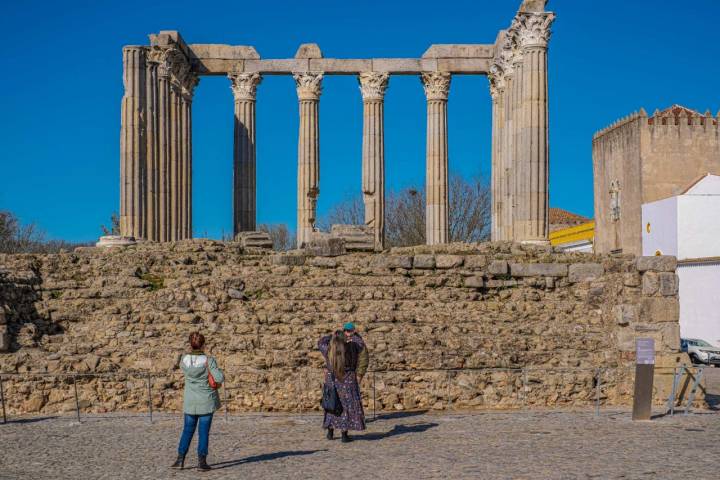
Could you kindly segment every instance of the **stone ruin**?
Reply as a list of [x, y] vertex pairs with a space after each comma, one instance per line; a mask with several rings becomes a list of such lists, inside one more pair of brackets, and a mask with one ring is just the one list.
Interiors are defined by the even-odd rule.
[[347, 59], [325, 58], [317, 44], [302, 44], [292, 59], [262, 59], [254, 47], [213, 44], [187, 44], [176, 30], [150, 35], [150, 45], [126, 46], [123, 50], [125, 92], [122, 101], [120, 164], [120, 236], [159, 242], [192, 238], [192, 95], [201, 75], [228, 76], [235, 100], [233, 190], [234, 234], [256, 230], [256, 167], [255, 108], [258, 86], [265, 75], [291, 75], [295, 81], [299, 105], [297, 192], [297, 245], [303, 248], [315, 233], [316, 205], [320, 191], [319, 104], [324, 77], [335, 75], [352, 75], [358, 78], [363, 104], [362, 161], [361, 189], [365, 206], [365, 226], [373, 231], [374, 250], [384, 249], [384, 94], [393, 75], [418, 75], [427, 98], [426, 201], [426, 238], [429, 245], [448, 243], [448, 150], [447, 105], [452, 75], [487, 75], [492, 99], [492, 239], [548, 243], [548, 161], [547, 50], [554, 14], [545, 10], [545, 0], [524, 0], [508, 28], [500, 31], [493, 44], [432, 44], [420, 58], [387, 58]]

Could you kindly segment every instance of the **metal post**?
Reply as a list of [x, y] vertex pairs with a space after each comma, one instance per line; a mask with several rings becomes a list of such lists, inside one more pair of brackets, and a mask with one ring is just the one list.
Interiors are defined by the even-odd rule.
[[73, 377], [74, 393], [76, 406], [76, 410], [77, 420], [79, 424], [81, 422], [80, 413], [79, 399], [77, 387], [77, 377], [75, 374]]
[[595, 408], [595, 413], [596, 417], [600, 417], [600, 402], [601, 390], [602, 374], [603, 368], [596, 368], [596, 385]]
[[7, 423], [6, 411], [4, 394], [3, 379], [1, 375], [0, 377], [0, 403], [2, 403], [2, 405], [3, 424]]
[[376, 418], [376, 386], [375, 371], [372, 371], [372, 379], [373, 399], [373, 422]]
[[152, 392], [151, 388], [152, 380], [151, 382], [151, 377], [148, 373], [147, 379], [148, 397], [149, 414], [149, 418], [151, 425], [153, 422], [153, 417], [152, 398]]
[[227, 393], [227, 389], [226, 384], [223, 384], [222, 389], [223, 387], [224, 401], [224, 406], [225, 420], [227, 423], [228, 419], [228, 408]]

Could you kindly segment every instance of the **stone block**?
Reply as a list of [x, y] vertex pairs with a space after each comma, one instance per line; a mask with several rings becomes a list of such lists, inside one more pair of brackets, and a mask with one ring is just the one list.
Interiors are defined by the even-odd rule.
[[670, 322], [679, 322], [679, 302], [676, 298], [664, 297], [646, 297], [641, 300], [641, 308], [640, 317], [641, 321], [647, 323]]
[[3, 307], [0, 304], [0, 325], [5, 325], [7, 322], [7, 315]]
[[464, 286], [470, 288], [480, 288], [484, 287], [484, 281], [482, 276], [472, 276], [470, 277], [466, 277], [464, 280]]
[[677, 260], [675, 256], [644, 256], [642, 257], [638, 257], [636, 263], [637, 270], [643, 272], [647, 271], [664, 272], [675, 272], [677, 265]]
[[653, 295], [657, 292], [659, 287], [659, 283], [658, 274], [651, 271], [647, 271], [642, 277], [642, 293], [645, 295]]
[[274, 265], [280, 265], [295, 266], [304, 265], [306, 258], [304, 255], [290, 254], [277, 254], [271, 256], [271, 263]]
[[372, 60], [372, 71], [381, 72], [408, 73], [417, 73], [423, 70], [422, 69], [419, 59], [409, 58], [376, 58]]
[[306, 44], [301, 44], [296, 53], [295, 56], [296, 59], [319, 59], [324, 57], [321, 51], [319, 46], [315, 43], [304, 43]]
[[10, 336], [7, 330], [7, 326], [3, 325], [0, 328], [0, 352], [5, 352], [9, 351], [10, 347]]
[[411, 256], [397, 255], [376, 255], [371, 257], [370, 262], [370, 266], [373, 268], [379, 268], [394, 269], [399, 268], [408, 269], [412, 268], [413, 259]]
[[476, 270], [483, 270], [487, 265], [487, 258], [483, 255], [469, 255], [465, 257], [464, 264], [466, 268]]
[[241, 244], [245, 249], [250, 247], [255, 248], [273, 249], [273, 240], [267, 232], [255, 231], [246, 231], [244, 232], [240, 232], [235, 236], [235, 240]]
[[517, 277], [534, 276], [557, 277], [564, 277], [568, 275], [568, 264], [548, 263], [533, 263], [529, 264], [511, 263], [510, 266], [510, 274]]
[[667, 272], [663, 272], [658, 274], [659, 282], [659, 291], [661, 295], [666, 296], [672, 296], [677, 295], [679, 288], [679, 277], [674, 273]]
[[491, 64], [491, 60], [484, 58], [447, 58], [443, 59], [438, 59], [438, 70], [454, 73], [471, 74], [483, 74], [488, 72]]
[[490, 263], [487, 267], [487, 273], [494, 275], [508, 275], [508, 262], [504, 260], [495, 260], [490, 262]]
[[624, 326], [637, 322], [638, 318], [637, 312], [637, 308], [635, 305], [627, 304], [622, 304], [620, 305], [616, 305], [613, 309], [617, 325]]
[[441, 269], [446, 269], [459, 267], [463, 265], [464, 261], [464, 257], [460, 255], [447, 255], [441, 254], [435, 256], [436, 264], [436, 268]]
[[679, 324], [673, 323], [667, 323], [662, 326], [662, 339], [663, 345], [665, 350], [676, 351], [680, 350], [680, 335]]
[[330, 236], [343, 239], [346, 251], [375, 251], [375, 245], [374, 231], [371, 226], [361, 225], [337, 224], [331, 227]]
[[422, 58], [463, 58], [467, 59], [484, 58], [492, 58], [493, 54], [493, 45], [475, 44], [433, 44], [423, 53]]
[[315, 232], [312, 236], [310, 240], [304, 249], [307, 254], [313, 256], [339, 256], [347, 253], [345, 246], [345, 240], [342, 238], [334, 237], [329, 234], [324, 234]]
[[628, 272], [623, 274], [623, 285], [630, 287], [636, 287], [640, 286], [641, 282], [641, 278], [639, 274], [634, 272]]
[[357, 73], [371, 71], [372, 69], [372, 60], [368, 59], [310, 59], [310, 71], [323, 72], [326, 74], [337, 73]]
[[328, 268], [337, 268], [337, 260], [333, 258], [329, 257], [314, 257], [309, 259], [307, 263], [308, 264], [315, 267]]
[[568, 280], [571, 282], [578, 282], [595, 280], [604, 274], [604, 268], [601, 264], [595, 263], [579, 263], [570, 265], [568, 271]]
[[424, 255], [415, 255], [413, 262], [413, 267], [417, 269], [433, 269], [436, 265], [436, 261], [434, 255], [428, 255], [422, 254]]

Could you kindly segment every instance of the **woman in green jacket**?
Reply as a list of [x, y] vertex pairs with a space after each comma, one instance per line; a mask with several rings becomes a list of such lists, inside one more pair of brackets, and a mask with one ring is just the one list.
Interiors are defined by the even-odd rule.
[[184, 465], [184, 460], [197, 426], [199, 422], [198, 441], [198, 470], [210, 470], [207, 461], [209, 437], [209, 433], [214, 412], [221, 406], [217, 390], [210, 386], [209, 375], [210, 373], [218, 385], [224, 382], [223, 372], [218, 368], [215, 358], [206, 355], [202, 349], [205, 343], [205, 337], [198, 332], [190, 333], [189, 340], [192, 349], [191, 353], [183, 355], [180, 362], [180, 366], [185, 376], [184, 399], [183, 398], [184, 426], [178, 448], [178, 457], [172, 468], [182, 469]]

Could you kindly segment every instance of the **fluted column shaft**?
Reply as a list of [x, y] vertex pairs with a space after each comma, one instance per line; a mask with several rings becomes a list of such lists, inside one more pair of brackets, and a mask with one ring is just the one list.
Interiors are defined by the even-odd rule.
[[233, 170], [233, 223], [234, 235], [244, 231], [256, 231], [256, 136], [255, 132], [256, 110], [256, 87], [262, 81], [259, 73], [230, 73], [231, 86], [234, 96], [234, 141]]
[[186, 161], [185, 166], [186, 172], [185, 176], [186, 180], [185, 197], [186, 213], [185, 234], [185, 238], [193, 238], [192, 219], [192, 92], [186, 97], [185, 108], [186, 112], [185, 133], [186, 155]]
[[547, 77], [547, 46], [550, 35], [550, 26], [555, 16], [551, 13], [519, 13], [517, 19], [518, 43], [522, 51], [522, 87], [519, 102], [523, 120], [519, 141], [521, 151], [518, 156], [519, 178], [518, 191], [521, 195], [518, 200], [522, 207], [518, 213], [516, 223], [519, 231], [515, 238], [520, 241], [538, 243], [547, 243], [549, 233], [548, 203], [549, 163], [548, 132]]
[[448, 165], [447, 120], [447, 104], [451, 75], [445, 72], [422, 73], [422, 80], [427, 100], [426, 172], [426, 243], [430, 245], [447, 243], [449, 238]]
[[179, 96], [176, 85], [171, 84], [170, 93], [170, 120], [169, 129], [170, 133], [169, 138], [169, 162], [170, 184], [169, 194], [170, 226], [169, 241], [175, 241], [179, 239], [179, 214], [180, 210], [178, 190], [179, 192], [179, 159], [180, 155], [179, 148], [179, 135], [180, 113]]
[[170, 88], [167, 69], [164, 65], [159, 65], [158, 70], [159, 75], [158, 82], [158, 128], [157, 132], [158, 138], [158, 178], [159, 182], [158, 187], [158, 240], [162, 242], [166, 242], [170, 240], [170, 213], [169, 209], [170, 175], [169, 163], [170, 155], [169, 147], [170, 137], [170, 114], [171, 110], [170, 99]]
[[510, 188], [512, 192], [512, 234], [509, 238], [519, 240], [524, 236], [523, 232], [525, 225], [522, 220], [526, 215], [527, 203], [527, 187], [528, 177], [527, 150], [523, 142], [524, 124], [526, 120], [522, 102], [524, 82], [524, 72], [521, 53], [517, 52], [514, 58], [513, 68], [514, 72], [512, 84], [512, 119], [513, 117], [511, 143], [512, 147], [511, 166], [512, 175]]
[[299, 102], [299, 111], [300, 119], [298, 149], [298, 182], [297, 241], [298, 247], [301, 247], [309, 241], [315, 226], [317, 198], [319, 194], [320, 159], [319, 144], [319, 100], [321, 89], [322, 73], [295, 73], [294, 76]]
[[123, 52], [124, 80], [125, 89], [121, 107], [121, 129], [120, 216], [120, 235], [144, 238], [145, 234], [144, 212], [145, 214], [146, 155], [147, 149], [145, 127], [146, 93], [146, 51], [141, 47], [124, 47]]
[[146, 146], [146, 194], [145, 239], [152, 241], [157, 241], [159, 228], [158, 221], [159, 209], [158, 196], [159, 184], [159, 171], [158, 118], [158, 64], [148, 61], [146, 71]]
[[384, 219], [385, 190], [384, 185], [385, 170], [384, 153], [384, 95], [387, 87], [389, 75], [386, 73], [366, 72], [359, 75], [360, 88], [363, 100], [363, 130], [362, 153], [362, 185], [365, 219], [365, 224], [373, 228], [375, 241], [375, 249], [381, 251], [384, 247], [385, 224]]

